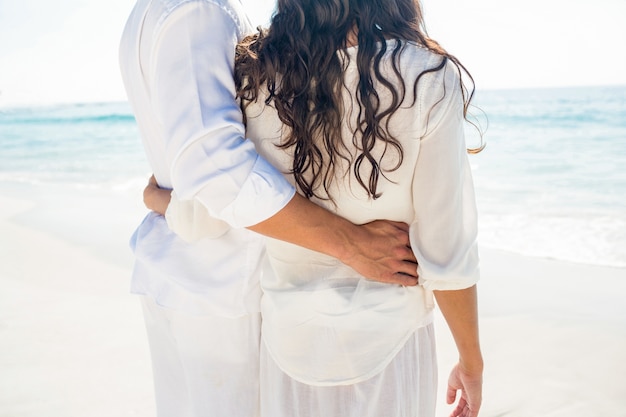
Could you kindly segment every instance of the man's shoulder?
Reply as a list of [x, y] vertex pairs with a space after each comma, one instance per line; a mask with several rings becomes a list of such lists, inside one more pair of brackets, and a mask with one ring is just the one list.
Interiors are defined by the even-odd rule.
[[226, 18], [231, 19], [237, 27], [241, 27], [247, 19], [242, 5], [239, 0], [160, 0], [151, 2], [151, 6], [154, 14], [158, 9], [159, 20], [155, 23], [157, 28], [161, 27], [163, 23], [169, 20], [169, 18], [182, 13], [183, 14], [189, 12], [189, 7], [199, 7], [214, 8], [216, 12], [221, 14]]
[[227, 0], [159, 0], [160, 6], [164, 15], [168, 15], [185, 6], [195, 5], [211, 7], [216, 7], [230, 13], [237, 11], [242, 7], [239, 1]]

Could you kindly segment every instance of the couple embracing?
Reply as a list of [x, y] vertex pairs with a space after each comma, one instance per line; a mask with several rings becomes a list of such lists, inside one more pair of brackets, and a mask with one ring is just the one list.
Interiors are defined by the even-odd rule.
[[463, 129], [471, 94], [463, 81], [468, 75], [461, 63], [425, 34], [420, 4], [414, 0], [279, 0], [269, 29], [254, 32], [239, 0], [138, 0], [127, 22], [120, 48], [121, 73], [154, 176], [143, 195], [151, 210], [130, 239], [136, 257], [130, 290], [141, 296], [151, 352], [158, 417], [434, 417], [437, 373], [432, 317], [435, 299], [449, 326], [459, 352], [459, 363], [451, 370], [446, 397], [454, 416], [477, 417], [481, 402], [483, 362], [479, 346], [476, 289], [479, 276], [475, 200]]

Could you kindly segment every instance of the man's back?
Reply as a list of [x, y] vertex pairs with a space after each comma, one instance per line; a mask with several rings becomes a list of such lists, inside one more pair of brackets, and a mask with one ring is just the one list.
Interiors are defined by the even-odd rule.
[[[233, 101], [234, 87], [226, 92], [225, 87], [213, 88], [220, 84], [211, 80], [218, 78], [220, 83], [224, 84], [224, 78], [232, 78], [232, 59], [218, 60], [215, 53], [232, 55], [237, 41], [253, 29], [239, 1], [173, 0], [138, 0], [128, 20], [120, 44], [120, 64], [123, 81], [140, 130], [148, 159], [160, 186], [171, 189], [170, 166], [177, 155], [167, 155], [176, 146], [182, 146], [201, 131], [212, 128], [210, 119], [201, 114], [213, 109], [208, 97], [202, 95], [216, 97], [217, 109], [232, 112], [227, 106], [229, 100]], [[185, 132], [176, 132], [182, 137], [170, 138], [166, 136], [172, 130], [164, 116], [172, 111], [177, 104], [184, 119], [178, 122], [178, 127]], [[176, 61], [177, 74], [162, 64], [169, 60]], [[174, 87], [168, 91], [163, 87], [165, 76], [172, 76], [166, 82]], [[199, 42], [188, 38], [195, 34], [203, 40]], [[183, 111], [196, 113], [196, 116], [185, 115]], [[181, 32], [181, 27], [185, 28], [187, 33]], [[193, 119], [199, 116], [202, 120]]]
[[[233, 56], [236, 43], [251, 27], [238, 1], [138, 0], [128, 20], [120, 44], [120, 67], [129, 102], [133, 109], [148, 161], [161, 187], [173, 187], [172, 173], [198, 172], [203, 170], [209, 176], [215, 172], [220, 160], [233, 158], [217, 149], [203, 154], [194, 149], [195, 157], [180, 157], [187, 149], [192, 150], [202, 135], [208, 136], [216, 129], [235, 135], [243, 142], [241, 153], [254, 151], [252, 144], [243, 141], [243, 130], [234, 97], [232, 77]], [[170, 231], [164, 218], [151, 212], [139, 226], [131, 240], [136, 259], [132, 282], [132, 292], [153, 297], [160, 305], [196, 314], [217, 314], [231, 317], [258, 311], [260, 260], [264, 252], [261, 237], [244, 229], [231, 229], [218, 239], [204, 239], [192, 243], [186, 242]], [[216, 201], [223, 197], [226, 204], [234, 197], [216, 195]], [[231, 120], [232, 127], [225, 127], [223, 120]], [[198, 159], [195, 165], [189, 158]]]

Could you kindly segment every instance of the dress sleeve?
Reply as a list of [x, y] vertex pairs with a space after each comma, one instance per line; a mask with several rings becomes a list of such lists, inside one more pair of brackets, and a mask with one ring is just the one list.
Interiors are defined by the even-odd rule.
[[184, 2], [158, 26], [155, 45], [145, 74], [155, 111], [163, 127], [166, 139], [165, 150], [170, 165], [172, 185], [181, 200], [195, 200], [204, 205], [212, 216], [225, 221], [234, 227], [244, 227], [256, 224], [272, 216], [286, 205], [294, 195], [295, 190], [276, 169], [257, 154], [252, 142], [246, 139], [240, 110], [235, 100], [235, 89], [233, 77], [234, 56], [239, 30], [234, 16], [212, 2]]
[[456, 290], [471, 287], [479, 280], [479, 262], [477, 242], [477, 212], [471, 170], [469, 164], [464, 135], [463, 104], [458, 70], [450, 63], [434, 78], [433, 83], [422, 91], [422, 112], [428, 121], [426, 130], [420, 140], [420, 148], [413, 180], [413, 192], [415, 219], [410, 229], [411, 244], [417, 259], [420, 284], [429, 290]]

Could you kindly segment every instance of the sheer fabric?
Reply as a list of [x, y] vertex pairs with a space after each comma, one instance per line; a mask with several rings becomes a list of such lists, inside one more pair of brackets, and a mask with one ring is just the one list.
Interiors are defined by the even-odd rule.
[[159, 306], [152, 298], [141, 297], [151, 355], [157, 412], [157, 417], [259, 417], [259, 369], [260, 313], [234, 318], [193, 315]]
[[[401, 105], [389, 119], [389, 130], [402, 145], [403, 153], [402, 163], [396, 170], [399, 155], [379, 142], [371, 151], [386, 171], [379, 182], [380, 197], [372, 200], [358, 183], [350, 161], [336, 157], [336, 175], [326, 191], [333, 201], [313, 198], [316, 203], [357, 224], [385, 218], [410, 224], [411, 246], [417, 258], [421, 285], [414, 287], [381, 284], [364, 279], [352, 269], [325, 255], [274, 239], [267, 239], [267, 255], [272, 269], [261, 277], [262, 296], [261, 309], [263, 318], [262, 333], [267, 350], [281, 370], [297, 381], [316, 386], [336, 386], [362, 382], [378, 373], [390, 363], [416, 329], [431, 323], [434, 306], [432, 290], [456, 290], [470, 287], [478, 281], [477, 215], [471, 172], [467, 155], [464, 133], [463, 102], [458, 69], [450, 62], [441, 70], [423, 75], [413, 94], [413, 82], [422, 72], [441, 65], [442, 57], [416, 44], [404, 41], [400, 57], [400, 73], [408, 86]], [[292, 167], [292, 150], [279, 148], [285, 129], [274, 107], [265, 104], [266, 92], [262, 91], [260, 98], [246, 109], [248, 133], [261, 155], [283, 172], [288, 173]], [[358, 47], [339, 53], [345, 65], [342, 95], [344, 113], [341, 140], [354, 161], [358, 152], [353, 136], [359, 122], [357, 58]], [[381, 71], [391, 80], [397, 82], [390, 62], [397, 40], [387, 40], [387, 53], [381, 63]], [[376, 86], [383, 109], [392, 98], [391, 93], [381, 86]], [[361, 176], [369, 178], [368, 167], [362, 167]], [[293, 175], [286, 175], [293, 182]]]
[[[398, 169], [386, 172], [379, 184], [380, 197], [374, 200], [360, 187], [348, 163], [339, 157], [336, 172], [348, 174], [337, 176], [327, 192], [334, 200], [312, 199], [318, 204], [357, 224], [384, 218], [411, 224], [410, 235], [411, 245], [419, 264], [420, 285], [416, 287], [385, 285], [365, 280], [352, 269], [325, 255], [273, 239], [267, 241], [268, 267], [260, 280], [264, 295], [261, 303], [263, 345], [261, 375], [263, 414], [267, 417], [370, 416], [374, 417], [431, 416], [436, 393], [434, 352], [424, 353], [423, 333], [431, 331], [434, 290], [457, 290], [471, 287], [478, 281], [477, 214], [471, 173], [464, 136], [463, 103], [457, 68], [449, 62], [443, 70], [429, 73], [421, 78], [414, 96], [412, 84], [419, 74], [440, 64], [443, 57], [407, 41], [401, 52], [400, 71], [408, 86], [402, 105], [389, 121], [390, 131], [403, 146], [403, 161]], [[266, 104], [262, 93], [260, 98], [247, 108], [247, 133], [262, 156], [285, 174], [291, 171], [293, 157], [289, 151], [279, 148], [285, 129], [274, 108]], [[354, 150], [353, 133], [358, 122], [356, 48], [349, 48], [343, 56], [346, 64], [343, 96], [345, 113], [342, 136], [346, 149]], [[382, 168], [397, 166], [398, 155], [378, 143], [372, 154], [380, 157]], [[382, 62], [381, 71], [393, 78], [390, 62], [391, 51]], [[379, 96], [384, 106], [391, 96], [381, 88]], [[387, 51], [393, 50], [396, 40], [388, 40]], [[367, 179], [369, 172], [363, 169], [361, 175]], [[285, 175], [293, 183], [293, 176]], [[171, 204], [182, 204], [174, 199]]]
[[[269, 354], [263, 343], [261, 349], [261, 417], [433, 417], [435, 413], [435, 405], [437, 381], [437, 372], [434, 333], [432, 324], [416, 331], [389, 364], [380, 373], [365, 381], [354, 384], [328, 387], [314, 386], [298, 382], [282, 372]], [[315, 363], [320, 367], [327, 367], [325, 363]]]

